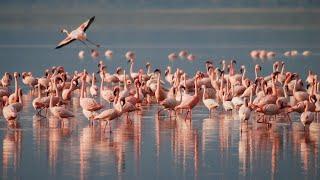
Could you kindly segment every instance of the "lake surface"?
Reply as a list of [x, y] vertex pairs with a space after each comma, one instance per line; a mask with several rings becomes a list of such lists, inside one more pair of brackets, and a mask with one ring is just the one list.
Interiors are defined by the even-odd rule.
[[[1, 115], [0, 128], [0, 171], [1, 179], [87, 179], [91, 178], [102, 179], [108, 178], [113, 179], [254, 179], [320, 179], [320, 156], [320, 125], [317, 121], [311, 125], [309, 133], [304, 132], [297, 113], [292, 115], [293, 123], [282, 122], [273, 124], [271, 129], [254, 121], [242, 125], [242, 129], [236, 113], [226, 114], [220, 109], [209, 119], [207, 110], [201, 103], [195, 108], [191, 122], [185, 122], [182, 115], [170, 120], [168, 117], [155, 115], [158, 105], [145, 106], [140, 114], [132, 114], [132, 123], [124, 118], [112, 122], [112, 134], [106, 133], [98, 124], [90, 127], [79, 105], [78, 95], [73, 99], [70, 108], [77, 116], [65, 122], [62, 128], [58, 119], [42, 119], [36, 115], [31, 104], [34, 97], [28, 94], [28, 89], [24, 86], [24, 108], [19, 120], [20, 128], [15, 130], [9, 129]], [[89, 10], [81, 14], [75, 12], [63, 13], [36, 10], [29, 13], [23, 11], [3, 12], [0, 23], [0, 73], [19, 71], [31, 71], [36, 75], [41, 75], [44, 69], [54, 65], [63, 65], [69, 71], [86, 69], [95, 73], [98, 60], [105, 61], [109, 71], [113, 71], [117, 66], [128, 67], [123, 54], [130, 49], [137, 53], [137, 68], [144, 68], [145, 62], [151, 62], [154, 68], [164, 68], [168, 65], [185, 69], [189, 74], [199, 70], [205, 71], [203, 62], [212, 57], [217, 66], [221, 59], [236, 59], [238, 69], [242, 63], [247, 67], [249, 76], [253, 77], [253, 67], [257, 62], [263, 66], [262, 74], [270, 73], [272, 63], [276, 60], [284, 61], [288, 70], [300, 73], [304, 79], [308, 69], [320, 74], [320, 46], [318, 10], [278, 10], [241, 9], [193, 11], [146, 10], [139, 12], [106, 12], [102, 10]], [[100, 49], [101, 57], [95, 60], [90, 58], [88, 51], [78, 42], [59, 50], [53, 50], [57, 42], [65, 37], [59, 33], [59, 28], [64, 27], [71, 29], [95, 13], [96, 21], [88, 32], [89, 37], [102, 45]], [[193, 62], [178, 60], [170, 64], [167, 57], [170, 52], [178, 52], [184, 48], [197, 56], [197, 60]], [[252, 60], [248, 53], [254, 49], [264, 49], [276, 51], [277, 55], [274, 60]], [[294, 49], [299, 51], [310, 50], [314, 53], [308, 57], [300, 56], [290, 58], [283, 56], [283, 52]], [[114, 50], [114, 58], [109, 61], [103, 55], [106, 48]], [[83, 49], [87, 52], [83, 60], [78, 60], [78, 52]]]

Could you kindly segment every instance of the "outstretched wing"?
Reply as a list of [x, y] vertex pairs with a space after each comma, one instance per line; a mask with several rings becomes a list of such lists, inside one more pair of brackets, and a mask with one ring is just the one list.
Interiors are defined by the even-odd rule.
[[59, 43], [57, 47], [54, 49], [58, 49], [64, 46], [69, 44], [75, 40], [74, 38], [67, 36], [69, 37], [67, 37]]
[[77, 29], [78, 29], [85, 32], [94, 20], [95, 18], [95, 16], [92, 17], [88, 20], [80, 25]]

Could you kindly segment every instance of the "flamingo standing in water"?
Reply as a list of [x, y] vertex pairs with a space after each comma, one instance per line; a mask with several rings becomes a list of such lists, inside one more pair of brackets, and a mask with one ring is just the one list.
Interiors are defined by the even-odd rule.
[[58, 44], [55, 49], [58, 49], [64, 46], [69, 44], [75, 40], [77, 40], [81, 42], [87, 46], [88, 48], [89, 46], [84, 42], [86, 41], [92, 44], [97, 47], [100, 47], [100, 45], [94, 43], [87, 38], [86, 31], [94, 20], [95, 19], [95, 15], [88, 20], [80, 25], [77, 29], [74, 30], [69, 33], [66, 29], [62, 29], [61, 32], [67, 34], [67, 37]]

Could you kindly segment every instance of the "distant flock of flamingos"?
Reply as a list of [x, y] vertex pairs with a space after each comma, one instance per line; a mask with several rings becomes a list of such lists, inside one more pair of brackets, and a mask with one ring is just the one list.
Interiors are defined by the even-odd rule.
[[[35, 96], [32, 102], [34, 108], [38, 115], [45, 117], [53, 116], [60, 119], [67, 119], [76, 116], [69, 108], [73, 98], [79, 98], [83, 114], [88, 119], [90, 124], [94, 126], [94, 122], [105, 121], [105, 129], [108, 125], [111, 133], [110, 122], [123, 116], [130, 120], [129, 114], [141, 110], [141, 106], [159, 104], [158, 114], [165, 115], [167, 110], [169, 118], [174, 118], [178, 113], [185, 116], [185, 121], [191, 121], [193, 108], [202, 102], [209, 111], [209, 116], [220, 107], [227, 112], [237, 112], [240, 122], [247, 122], [253, 119], [259, 123], [264, 123], [268, 126], [280, 116], [290, 122], [290, 113], [295, 112], [300, 113], [300, 119], [306, 131], [313, 121], [318, 119], [318, 114], [320, 110], [320, 85], [316, 75], [310, 71], [304, 83], [299, 74], [286, 70], [284, 62], [277, 61], [273, 63], [273, 71], [264, 77], [260, 75], [262, 68], [258, 63], [254, 68], [255, 75], [254, 79], [249, 79], [246, 75], [247, 70], [244, 65], [240, 66], [240, 72], [236, 71], [236, 61], [232, 60], [228, 61], [223, 60], [218, 64], [208, 60], [204, 65], [205, 71], [198, 71], [193, 74], [188, 74], [182, 69], [174, 69], [169, 66], [164, 70], [153, 69], [152, 64], [147, 63], [144, 68], [136, 70], [134, 66], [136, 61], [135, 53], [129, 51], [125, 56], [130, 64], [129, 71], [121, 67], [116, 68], [114, 72], [108, 71], [103, 61], [98, 62], [98, 72], [90, 74], [85, 70], [78, 72], [66, 72], [62, 66], [53, 67], [46, 69], [42, 77], [35, 77], [31, 72], [11, 73], [5, 72], [0, 82], [0, 108], [7, 123], [14, 126], [19, 118], [19, 114], [23, 107], [22, 89], [19, 80], [30, 89], [31, 94]], [[178, 54], [188, 59], [195, 58], [186, 54]], [[102, 101], [98, 102], [97, 97], [101, 97]], [[169, 58], [175, 58], [173, 53]], [[14, 90], [9, 89], [14, 85]], [[254, 113], [256, 118], [251, 117]]]

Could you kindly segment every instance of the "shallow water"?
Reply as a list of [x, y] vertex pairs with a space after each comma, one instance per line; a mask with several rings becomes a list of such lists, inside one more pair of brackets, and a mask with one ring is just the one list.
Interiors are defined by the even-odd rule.
[[[93, 178], [102, 179], [106, 177], [114, 179], [210, 179], [214, 178], [225, 179], [272, 179], [289, 178], [300, 179], [319, 179], [320, 173], [319, 161], [320, 123], [313, 123], [308, 134], [304, 132], [297, 114], [292, 116], [293, 123], [283, 121], [273, 124], [271, 128], [253, 121], [241, 125], [236, 114], [226, 114], [220, 109], [209, 118], [207, 109], [201, 104], [194, 109], [192, 121], [184, 121], [183, 115], [170, 120], [165, 113], [158, 117], [155, 113], [159, 106], [145, 106], [140, 114], [132, 114], [132, 121], [121, 119], [112, 122], [112, 134], [104, 131], [104, 124], [90, 127], [82, 114], [78, 99], [74, 98], [69, 108], [76, 114], [75, 118], [61, 122], [56, 119], [42, 119], [37, 116], [31, 105], [32, 97], [28, 94], [28, 90], [24, 86], [24, 108], [19, 121], [20, 128], [15, 130], [9, 129], [1, 116], [0, 131], [0, 171], [1, 179], [84, 179]], [[137, 68], [143, 68], [145, 62], [150, 61], [154, 68], [159, 67], [164, 68], [168, 65], [182, 68], [191, 73], [197, 70], [204, 70], [203, 62], [211, 56], [216, 64], [223, 58], [227, 59], [234, 58], [238, 61], [238, 68], [242, 63], [250, 69], [257, 63], [262, 63], [264, 75], [270, 73], [273, 60], [252, 60], [248, 53], [253, 49], [262, 49], [274, 50], [279, 54], [276, 59], [285, 61], [288, 70], [300, 73], [304, 78], [309, 68], [319, 74], [319, 29], [318, 24], [310, 27], [311, 20], [308, 14], [297, 20], [300, 26], [295, 26], [294, 21], [283, 27], [273, 26], [271, 17], [268, 24], [256, 22], [248, 26], [248, 15], [239, 17], [239, 24], [247, 23], [245, 26], [230, 26], [226, 24], [213, 25], [219, 20], [204, 19], [200, 24], [212, 24], [208, 26], [198, 26], [197, 17], [188, 24], [166, 24], [167, 20], [160, 15], [155, 16], [164, 24], [153, 27], [145, 14], [141, 27], [125, 26], [121, 23], [108, 26], [103, 23], [103, 18], [110, 23], [101, 13], [97, 18], [97, 24], [89, 33], [92, 38], [104, 46], [100, 49], [109, 48], [114, 51], [114, 57], [111, 61], [101, 57], [106, 63], [110, 72], [118, 66], [128, 67], [123, 55], [128, 49], [137, 52]], [[39, 76], [44, 69], [54, 65], [63, 65], [69, 71], [86, 69], [91, 72], [96, 71], [96, 61], [87, 56], [84, 60], [78, 60], [77, 53], [83, 48], [79, 42], [60, 50], [53, 50], [54, 44], [64, 37], [57, 32], [59, 22], [48, 14], [39, 17], [32, 28], [27, 24], [0, 27], [0, 59], [1, 63], [0, 72], [30, 71]], [[170, 64], [167, 59], [168, 54], [185, 48], [197, 56], [198, 60], [194, 62], [179, 60]], [[304, 50], [311, 50], [314, 54], [309, 57], [300, 56], [293, 58], [288, 58], [281, 55], [285, 50], [296, 49], [300, 52]], [[80, 18], [73, 15], [63, 22], [76, 26]], [[137, 21], [143, 15], [139, 14], [131, 18]], [[249, 69], [248, 75], [252, 78], [253, 72]], [[287, 19], [296, 19], [288, 14]], [[201, 12], [199, 17], [205, 17]], [[43, 19], [49, 22], [44, 23]]]

